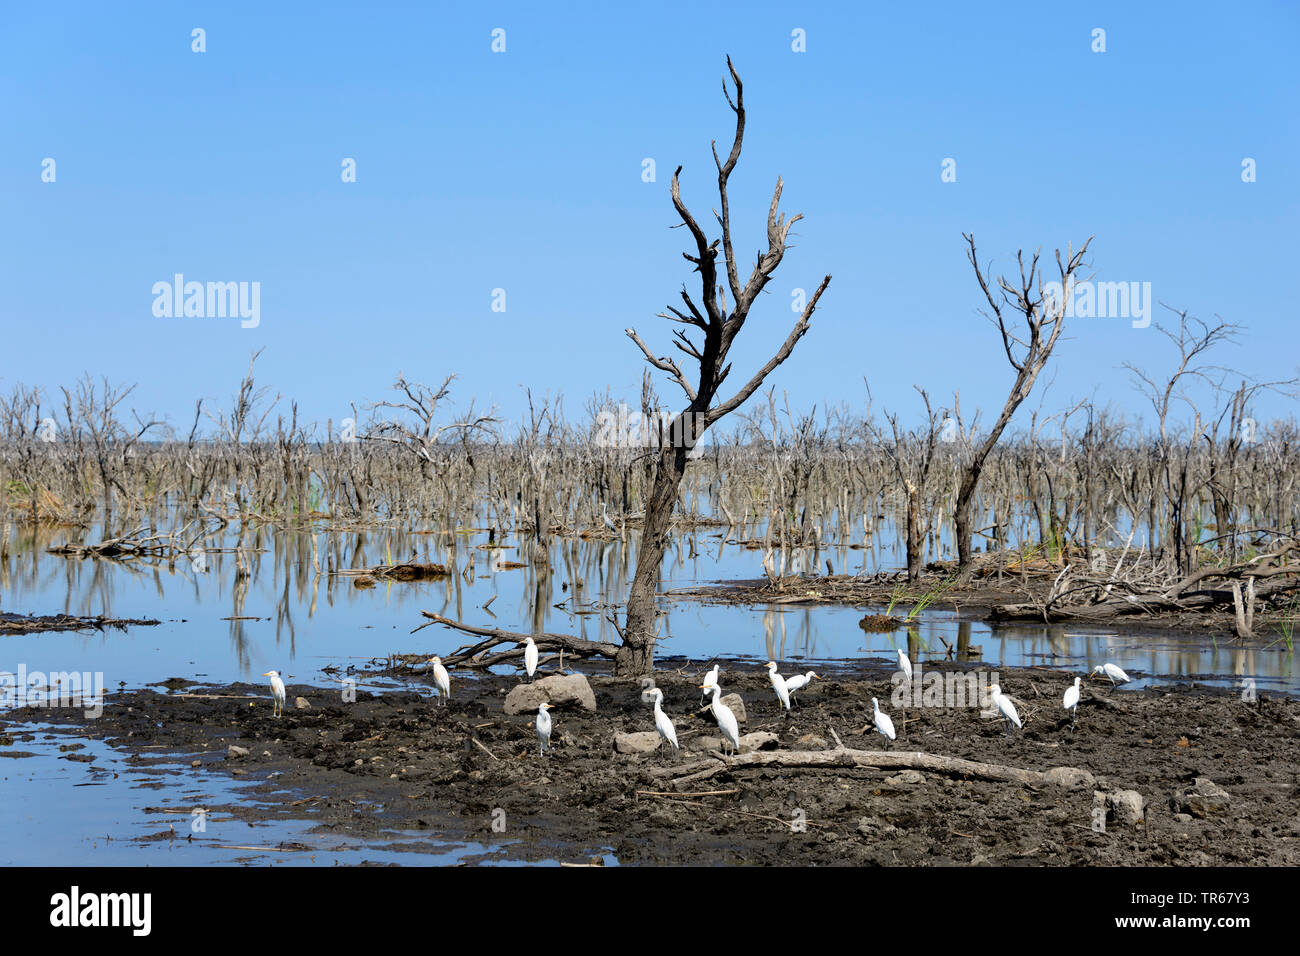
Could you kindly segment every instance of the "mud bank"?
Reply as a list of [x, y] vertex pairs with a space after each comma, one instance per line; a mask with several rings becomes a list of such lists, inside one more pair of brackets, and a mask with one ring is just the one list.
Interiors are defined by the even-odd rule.
[[[867, 667], [830, 673], [803, 690], [791, 716], [781, 714], [764, 670], [723, 668], [723, 688], [741, 694], [749, 717], [740, 732], [773, 735], [753, 759], [837, 750], [883, 752], [883, 739], [871, 730], [871, 697], [878, 697], [900, 729], [890, 760], [916, 752], [1014, 770], [1041, 771], [1067, 766], [1087, 772], [1070, 784], [989, 779], [963, 770], [857, 766], [850, 760], [820, 766], [724, 765], [705, 779], [683, 780], [688, 772], [725, 763], [709, 753], [716, 726], [699, 708], [701, 663], [665, 660], [655, 678], [683, 745], [681, 753], [620, 754], [613, 747], [614, 734], [654, 730], [640, 683], [588, 673], [598, 710], [592, 713], [571, 704], [554, 709], [553, 752], [538, 758], [531, 714], [507, 716], [502, 704], [516, 677], [453, 675], [453, 700], [442, 708], [429, 695], [424, 674], [388, 673], [411, 688], [370, 694], [362, 673], [355, 702], [344, 703], [339, 691], [291, 685], [285, 715], [273, 719], [265, 686], [193, 686], [112, 694], [100, 720], [45, 709], [12, 712], [0, 738], [15, 752], [38, 733], [104, 739], [135, 763], [170, 769], [181, 785], [200, 768], [233, 774], [250, 783], [249, 801], [212, 809], [246, 820], [309, 819], [321, 833], [363, 840], [414, 830], [399, 845], [416, 865], [434, 842], [467, 841], [503, 846], [506, 859], [581, 862], [610, 853], [624, 864], [914, 865], [1299, 865], [1300, 702], [1276, 696], [1243, 702], [1240, 694], [1185, 683], [1129, 693], [1098, 682], [1086, 685], [1075, 731], [1059, 701], [1073, 674], [1051, 669], [1000, 670], [1002, 690], [1020, 701], [1025, 728], [1004, 738], [1002, 722], [969, 707], [894, 707], [889, 671]], [[1138, 818], [1123, 791], [1135, 791], [1146, 805]], [[927, 672], [961, 673], [957, 666], [926, 665]], [[56, 724], [52, 731], [31, 729], [24, 721]]]

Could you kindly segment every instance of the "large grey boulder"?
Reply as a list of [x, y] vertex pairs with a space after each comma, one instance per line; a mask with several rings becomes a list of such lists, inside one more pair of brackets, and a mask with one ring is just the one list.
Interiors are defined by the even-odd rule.
[[580, 674], [549, 676], [530, 683], [522, 683], [513, 688], [506, 697], [504, 708], [506, 715], [515, 715], [537, 711], [541, 703], [548, 702], [557, 706], [569, 703], [576, 703], [584, 709], [593, 712], [597, 710], [594, 694], [585, 676]]
[[644, 731], [629, 733], [614, 733], [614, 747], [617, 752], [623, 754], [642, 754], [652, 752], [659, 747], [663, 739], [657, 731]]

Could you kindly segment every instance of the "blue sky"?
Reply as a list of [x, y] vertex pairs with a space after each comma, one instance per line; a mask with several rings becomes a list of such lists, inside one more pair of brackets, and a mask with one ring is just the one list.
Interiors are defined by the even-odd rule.
[[[1295, 4], [811, 4], [180, 4], [176, 3], [10, 5], [0, 29], [0, 390], [21, 381], [51, 389], [85, 372], [139, 385], [130, 404], [186, 427], [196, 397], [227, 405], [252, 350], [263, 349], [259, 376], [315, 422], [349, 416], [348, 403], [381, 399], [397, 373], [433, 383], [456, 371], [460, 404], [475, 396], [513, 420], [523, 409], [522, 385], [563, 395], [571, 417], [594, 391], [636, 402], [643, 362], [621, 330], [630, 325], [666, 353], [670, 328], [655, 316], [691, 280], [667, 190], [673, 167], [683, 163], [683, 197], [703, 222], [717, 201], [709, 140], [730, 143], [732, 116], [719, 90], [727, 52], [745, 80], [749, 130], [731, 191], [736, 246], [746, 272], [763, 237], [764, 215], [777, 174], [785, 179], [784, 209], [804, 214], [791, 250], [733, 352], [738, 380], [780, 344], [793, 320], [791, 290], [835, 278], [795, 356], [768, 380], [798, 408], [842, 402], [863, 409], [867, 379], [879, 407], [916, 412], [915, 384], [993, 417], [1012, 379], [964, 254], [961, 232], [972, 231], [996, 270], [1012, 270], [1016, 248], [1052, 250], [1095, 234], [1090, 259], [1099, 280], [1150, 282], [1154, 299], [1249, 327], [1218, 360], [1262, 379], [1296, 375], [1295, 303], [1279, 291], [1293, 268], [1299, 191], [1296, 57], [1300, 10]], [[1173, 358], [1163, 338], [1122, 318], [1075, 319], [1058, 351], [1048, 408], [1091, 397], [1138, 415], [1144, 410], [1121, 362], [1162, 370]], [[189, 280], [261, 282], [261, 321], [154, 317], [152, 286], [180, 272]], [[1291, 400], [1266, 399], [1259, 417], [1294, 414]], [[1258, 181], [1242, 183], [1243, 158], [1256, 160]], [[345, 157], [356, 159], [357, 182], [340, 181]], [[191, 51], [193, 28], [206, 30], [206, 53]], [[943, 159], [955, 159], [957, 182], [941, 182]], [[505, 29], [506, 52], [492, 53], [492, 29]], [[44, 158], [56, 160], [56, 182], [41, 182]], [[657, 182], [642, 182], [644, 158], [656, 160]], [[806, 52], [791, 51], [793, 29], [806, 31]], [[495, 288], [506, 289], [506, 312], [491, 311]], [[1096, 27], [1106, 30], [1106, 53], [1091, 51]], [[660, 396], [679, 401], [661, 376]]]

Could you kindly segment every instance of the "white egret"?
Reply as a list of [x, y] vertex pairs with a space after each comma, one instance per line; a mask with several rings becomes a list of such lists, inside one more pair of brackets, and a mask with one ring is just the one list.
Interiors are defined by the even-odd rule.
[[790, 711], [790, 698], [785, 678], [777, 672], [778, 664], [774, 661], [769, 661], [767, 666], [771, 683], [779, 701], [787, 713]]
[[906, 653], [901, 649], [897, 649], [898, 660], [900, 669], [904, 672], [907, 682], [911, 682], [913, 678], [913, 668], [910, 660]]
[[1107, 662], [1094, 668], [1090, 675], [1093, 676], [1100, 672], [1103, 676], [1109, 679], [1113, 685], [1120, 683], [1126, 683], [1132, 680], [1120, 667], [1110, 662]]
[[439, 705], [445, 704], [447, 699], [450, 695], [450, 679], [449, 674], [438, 656], [433, 656], [425, 662], [433, 665], [434, 682], [439, 691]]
[[732, 710], [726, 705], [721, 702], [721, 688], [715, 683], [712, 687], [712, 698], [711, 709], [726, 742], [730, 742], [738, 754], [739, 748], [739, 731], [737, 718]]
[[1000, 685], [994, 683], [990, 688], [990, 694], [994, 704], [1005, 719], [1004, 736], [1009, 733], [1010, 725], [1014, 724], [1018, 729], [1023, 727], [1020, 716], [1011, 700], [1001, 693]]
[[537, 669], [539, 653], [538, 649], [531, 636], [526, 637], [524, 645], [525, 649], [524, 656], [526, 674], [532, 679]]
[[538, 742], [538, 753], [541, 757], [549, 747], [552, 730], [552, 719], [548, 712], [552, 705], [544, 701], [539, 707], [535, 723]]
[[270, 678], [270, 684], [274, 700], [273, 711], [273, 716], [277, 717], [282, 714], [286, 696], [285, 686], [277, 670], [271, 670], [262, 675]]
[[814, 679], [821, 679], [812, 670], [804, 674], [794, 675], [786, 679], [786, 687], [793, 703], [795, 692], [807, 685]]
[[892, 741], [896, 740], [896, 732], [891, 717], [880, 710], [877, 699], [872, 697], [874, 725], [877, 731], [887, 738], [886, 749], [888, 749], [888, 741]]
[[660, 736], [671, 744], [675, 752], [679, 747], [675, 727], [671, 719], [662, 709], [663, 693], [661, 689], [656, 687], [649, 691], [654, 701], [654, 717], [656, 728]]
[[704, 678], [704, 682], [701, 686], [703, 690], [701, 698], [701, 702], [703, 703], [708, 694], [718, 682], [719, 674], [719, 666], [716, 662], [710, 671], [706, 672]]
[[1076, 676], [1072, 685], [1066, 689], [1063, 699], [1063, 707], [1071, 713], [1071, 727], [1073, 728], [1077, 719], [1077, 708], [1080, 701], [1081, 687], [1081, 678]]

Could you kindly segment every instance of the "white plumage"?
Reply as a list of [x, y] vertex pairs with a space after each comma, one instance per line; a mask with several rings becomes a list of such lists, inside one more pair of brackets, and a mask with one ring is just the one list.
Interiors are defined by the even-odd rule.
[[538, 751], [540, 757], [549, 747], [552, 730], [552, 718], [548, 712], [552, 705], [544, 701], [539, 707], [535, 723], [538, 742]]
[[1003, 716], [1006, 723], [1004, 734], [1009, 732], [1009, 728], [1012, 723], [1018, 728], [1022, 728], [1021, 719], [1012, 702], [1009, 698], [1001, 693], [1000, 685], [995, 684], [990, 687], [991, 698], [996, 708]]
[[703, 702], [709, 693], [717, 684], [719, 676], [719, 665], [715, 663], [713, 667], [705, 675], [703, 683], [701, 686], [702, 690], [701, 702]]
[[539, 653], [536, 645], [531, 637], [527, 637], [525, 641], [525, 650], [524, 654], [525, 668], [527, 674], [531, 679], [537, 670]]
[[777, 663], [774, 661], [769, 661], [767, 665], [770, 680], [778, 699], [785, 711], [789, 712], [790, 708], [790, 697], [785, 678], [777, 672]]
[[662, 709], [663, 691], [657, 687], [650, 692], [654, 699], [654, 717], [656, 728], [661, 737], [668, 741], [676, 751], [679, 747], [675, 727], [672, 721]]
[[721, 688], [715, 683], [712, 688], [712, 697], [711, 710], [726, 741], [730, 743], [738, 754], [739, 744], [738, 721], [733, 711], [721, 702]]
[[285, 686], [277, 670], [271, 670], [262, 675], [270, 678], [270, 684], [274, 700], [273, 711], [273, 716], [279, 716], [282, 714], [286, 696]]
[[1125, 683], [1132, 681], [1128, 674], [1118, 666], [1110, 662], [1106, 662], [1094, 668], [1091, 675], [1095, 675], [1099, 672], [1104, 676], [1111, 680], [1112, 684]]
[[1063, 701], [1063, 708], [1072, 713], [1072, 728], [1077, 717], [1077, 708], [1080, 700], [1081, 688], [1081, 678], [1076, 676], [1072, 685], [1067, 688], [1064, 694]]
[[793, 702], [795, 692], [803, 688], [814, 679], [819, 679], [815, 672], [810, 671], [805, 674], [791, 676], [785, 680], [786, 688], [790, 695]]
[[898, 649], [897, 653], [900, 667], [904, 673], [909, 683], [913, 678], [913, 668], [910, 659], [902, 649]]
[[872, 697], [874, 725], [877, 731], [887, 738], [888, 742], [896, 740], [896, 733], [894, 725], [890, 716], [880, 710], [877, 699]]
[[439, 691], [439, 705], [445, 704], [450, 695], [450, 679], [448, 671], [442, 663], [440, 657], [434, 655], [426, 663], [432, 664], [435, 685]]

